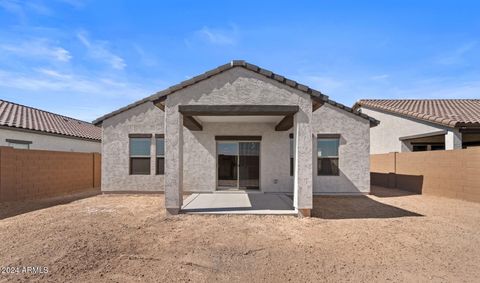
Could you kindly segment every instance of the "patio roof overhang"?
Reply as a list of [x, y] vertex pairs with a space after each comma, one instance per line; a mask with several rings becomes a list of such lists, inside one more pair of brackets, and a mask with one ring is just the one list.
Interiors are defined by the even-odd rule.
[[203, 126], [199, 123], [195, 117], [202, 116], [284, 116], [279, 123], [275, 126], [275, 131], [285, 131], [293, 127], [293, 115], [299, 111], [299, 106], [293, 105], [179, 105], [179, 111], [184, 117], [183, 122], [184, 126], [190, 130], [195, 131], [203, 131]]
[[430, 133], [425, 133], [414, 135], [399, 137], [399, 140], [402, 141], [410, 140], [414, 139], [430, 137], [437, 136], [443, 136], [448, 133], [447, 132], [446, 130], [438, 130], [440, 131], [428, 132]]

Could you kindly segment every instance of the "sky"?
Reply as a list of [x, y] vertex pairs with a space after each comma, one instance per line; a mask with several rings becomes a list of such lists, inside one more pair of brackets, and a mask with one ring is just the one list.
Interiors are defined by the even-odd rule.
[[0, 98], [83, 120], [89, 121], [173, 85], [235, 59], [242, 59], [307, 85], [328, 95], [335, 101], [351, 106], [359, 99], [372, 98], [480, 98], [480, 1], [415, 1], [411, 0], [367, 1], [151, 1], [35, 0], [0, 0]]

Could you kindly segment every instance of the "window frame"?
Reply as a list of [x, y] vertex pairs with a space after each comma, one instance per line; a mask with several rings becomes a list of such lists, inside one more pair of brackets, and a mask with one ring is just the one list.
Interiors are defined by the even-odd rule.
[[[129, 151], [129, 175], [151, 175], [151, 154], [152, 138], [152, 134], [129, 134], [129, 145], [128, 143]], [[149, 155], [132, 155], [131, 148], [131, 143], [132, 139], [149, 139]], [[138, 160], [139, 159], [148, 159], [148, 172], [138, 173], [133, 173], [132, 168], [132, 160], [135, 160], [134, 159]]]
[[[164, 134], [156, 134], [155, 137], [155, 174], [158, 175], [165, 175], [165, 139]], [[163, 142], [163, 154], [159, 155], [158, 146], [157, 140], [162, 138]], [[159, 172], [159, 159], [162, 159], [163, 165], [163, 172]]]
[[[339, 134], [318, 134], [317, 137], [316, 149], [317, 161], [317, 176], [339, 176], [340, 174], [340, 145], [341, 135]], [[337, 151], [337, 155], [335, 156], [329, 156], [321, 157], [323, 156], [318, 156], [319, 150], [318, 144], [319, 140], [323, 140], [321, 139], [328, 140], [338, 140]], [[321, 159], [328, 160], [336, 160], [336, 165], [337, 169], [336, 173], [328, 174], [322, 173], [320, 172], [320, 168], [318, 165], [320, 160], [323, 160]]]
[[[5, 140], [10, 148], [11, 147], [15, 149], [25, 149], [29, 150], [32, 143], [32, 141], [21, 140], [11, 139], [5, 139]], [[14, 145], [25, 145], [28, 147], [26, 148], [19, 148]]]

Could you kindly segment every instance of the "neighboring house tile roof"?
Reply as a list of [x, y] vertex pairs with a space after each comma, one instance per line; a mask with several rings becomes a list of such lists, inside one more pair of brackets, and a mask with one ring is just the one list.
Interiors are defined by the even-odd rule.
[[390, 99], [361, 99], [352, 108], [357, 109], [361, 107], [376, 109], [409, 117], [449, 127], [480, 127], [480, 99], [402, 99], [398, 100]]
[[359, 116], [370, 121], [371, 125], [377, 125], [379, 122], [375, 119], [352, 109], [349, 107], [329, 99], [328, 96], [307, 86], [290, 79], [254, 65], [242, 60], [234, 60], [229, 63], [223, 65], [175, 85], [163, 90], [143, 99], [126, 106], [103, 116], [93, 121], [94, 124], [98, 125], [102, 123], [102, 121], [144, 103], [158, 101], [167, 98], [165, 97], [181, 89], [185, 88], [216, 75], [236, 67], [242, 67], [262, 75], [268, 78], [284, 84], [301, 91], [309, 94], [318, 101], [329, 104]]
[[6, 127], [27, 130], [39, 131], [54, 134], [99, 141], [101, 140], [101, 128], [89, 123], [72, 118], [26, 106], [14, 103], [0, 99], [0, 127]]

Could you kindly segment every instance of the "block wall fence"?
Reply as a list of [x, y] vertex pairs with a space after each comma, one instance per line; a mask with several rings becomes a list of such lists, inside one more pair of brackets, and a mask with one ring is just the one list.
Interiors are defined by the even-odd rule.
[[37, 199], [71, 194], [94, 190], [100, 191], [101, 177], [101, 155], [97, 153], [64, 152], [56, 151], [14, 149], [10, 147], [0, 147], [0, 202], [33, 199]]
[[371, 155], [371, 184], [391, 188], [396, 188], [422, 194], [441, 196], [460, 199], [469, 201], [480, 202], [480, 148], [468, 148], [470, 149], [417, 152], [397, 153], [377, 154]]

